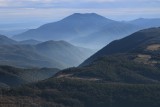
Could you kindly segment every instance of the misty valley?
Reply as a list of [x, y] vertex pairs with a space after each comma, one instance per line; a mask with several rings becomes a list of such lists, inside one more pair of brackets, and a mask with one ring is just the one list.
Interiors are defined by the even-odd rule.
[[[95, 13], [74, 13], [64, 18], [54, 22], [47, 23], [35, 28], [25, 28], [26, 24], [0, 24], [0, 107], [160, 107], [160, 18], [140, 18], [128, 21], [117, 21]], [[16, 26], [20, 28], [12, 29]]]

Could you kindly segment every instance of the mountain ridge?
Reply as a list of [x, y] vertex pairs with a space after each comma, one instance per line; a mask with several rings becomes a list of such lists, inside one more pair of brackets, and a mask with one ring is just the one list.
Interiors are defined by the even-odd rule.
[[4, 36], [1, 36], [3, 40], [2, 41], [0, 44], [0, 64], [3, 65], [11, 65], [17, 67], [27, 67], [31, 68], [38, 67], [52, 67], [61, 69], [70, 67], [75, 66], [77, 66], [82, 62], [88, 57], [94, 53], [92, 50], [75, 46], [65, 41], [52, 41], [54, 40], [44, 42], [36, 43], [38, 42], [28, 40], [27, 43], [18, 42], [8, 38]]
[[0, 86], [2, 88], [7, 88], [16, 87], [26, 84], [33, 83], [38, 81], [47, 79], [51, 77], [56, 73], [60, 70], [59, 69], [53, 68], [36, 68], [28, 69], [18, 68], [10, 66], [5, 66], [7, 65], [3, 66], [1, 64], [0, 69], [0, 83], [5, 85]]
[[119, 40], [116, 40], [112, 42], [108, 45], [93, 55], [85, 61], [78, 67], [65, 69], [57, 73], [53, 78], [63, 79], [63, 78], [67, 79], [76, 80], [88, 81], [101, 82], [114, 83], [135, 84], [160, 84], [160, 71], [159, 73], [160, 68], [159, 63], [160, 65], [159, 51], [160, 53], [160, 28], [151, 28], [147, 29], [141, 30], [130, 35]]
[[17, 44], [17, 41], [11, 39], [3, 35], [0, 35], [0, 42], [1, 40], [0, 45], [4, 45]]
[[[112, 54], [123, 53], [131, 51], [134, 51], [134, 48], [138, 48], [134, 46], [137, 46], [138, 44], [141, 45], [144, 41], [151, 40], [153, 37], [153, 39], [156, 43], [156, 39], [155, 41], [154, 38], [157, 38], [157, 42], [159, 40], [158, 38], [159, 30], [160, 28], [149, 28], [151, 29], [147, 29], [141, 30], [132, 34], [131, 35], [121, 39], [117, 40], [116, 40], [112, 42], [102, 49], [100, 50], [88, 59], [83, 63], [81, 64], [82, 66], [86, 64], [85, 63], [87, 64], [88, 61], [88, 63], [91, 62], [90, 60], [94, 61], [92, 60], [94, 60], [99, 56], [108, 55]], [[139, 40], [136, 40], [136, 38], [139, 38]], [[123, 44], [123, 47], [120, 48], [120, 46], [122, 46]], [[158, 34], [153, 33], [155, 32]], [[153, 35], [148, 35], [151, 34]], [[121, 42], [122, 41], [124, 42]]]
[[109, 19], [103, 16], [99, 15], [95, 13], [85, 13], [83, 14], [79, 13], [75, 13], [60, 20], [56, 22], [45, 24], [36, 29], [32, 29], [18, 35], [14, 35], [13, 38], [18, 40], [29, 39], [36, 39], [41, 41], [52, 40], [64, 40], [71, 43], [81, 47], [99, 49], [103, 47], [112, 41], [118, 39], [122, 38], [135, 32], [146, 28], [155, 27], [160, 26], [159, 21], [159, 19], [140, 19], [129, 21], [117, 21]]
[[[51, 23], [46, 24], [41, 26], [37, 29], [34, 29], [27, 32], [25, 36], [23, 36], [25, 39], [26, 35], [31, 36], [31, 35], [34, 37], [37, 36], [40, 38], [45, 35], [48, 37], [46, 39], [46, 37], [42, 39], [52, 40], [61, 40], [67, 37], [69, 39], [67, 40], [74, 38], [74, 36], [78, 36], [76, 35], [82, 36], [82, 34], [84, 34], [88, 32], [92, 32], [94, 28], [95, 31], [98, 27], [97, 26], [103, 27], [102, 26], [104, 25], [104, 21], [108, 22], [112, 21], [96, 14], [81, 14], [75, 13], [77, 14], [73, 14], [59, 21]], [[32, 32], [34, 33], [35, 31], [35, 34], [33, 36], [32, 34]], [[16, 39], [16, 36], [12, 37], [15, 39]], [[89, 27], [87, 26], [86, 25], [86, 24], [90, 25]], [[67, 28], [63, 29], [61, 29], [65, 27]], [[58, 39], [55, 37], [58, 36]], [[38, 39], [36, 38], [31, 38], [34, 39]], [[50, 33], [47, 33], [48, 32]]]

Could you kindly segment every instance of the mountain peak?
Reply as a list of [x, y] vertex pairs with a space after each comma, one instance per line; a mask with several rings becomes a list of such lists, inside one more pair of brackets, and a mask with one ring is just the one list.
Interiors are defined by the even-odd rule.
[[101, 16], [95, 13], [75, 13], [70, 16], [87, 16], [91, 15], [94, 16], [92, 15], [97, 16]]
[[102, 28], [106, 25], [110, 25], [118, 23], [117, 21], [114, 21], [106, 18], [102, 16], [95, 13], [75, 13], [67, 17], [63, 18], [63, 19], [56, 22], [53, 22], [45, 24], [36, 29], [32, 29], [20, 34], [13, 36], [14, 39], [18, 40], [37, 39], [41, 41], [54, 40], [60, 40], [71, 41], [75, 39], [89, 35], [96, 32]]
[[0, 34], [0, 39], [4, 38], [8, 38], [5, 36]]
[[110, 21], [114, 21], [113, 20], [105, 18], [105, 17], [95, 13], [75, 13], [63, 19], [64, 20], [68, 20], [66, 21], [71, 20], [77, 20], [75, 21], [79, 20], [81, 21], [84, 20], [89, 20], [90, 21], [95, 20], [93, 21], [98, 20]]
[[29, 39], [27, 40], [19, 41], [20, 44], [24, 44], [35, 45], [40, 43], [42, 42], [34, 39]]
[[17, 41], [15, 41], [3, 35], [0, 35], [0, 45], [4, 45], [13, 44], [17, 44]]

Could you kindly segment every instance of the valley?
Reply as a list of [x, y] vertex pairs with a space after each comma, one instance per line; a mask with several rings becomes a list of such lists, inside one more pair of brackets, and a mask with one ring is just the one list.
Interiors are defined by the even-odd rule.
[[115, 21], [95, 13], [75, 13], [58, 21], [45, 24], [39, 27], [22, 32], [11, 37], [7, 35], [0, 35], [0, 107], [159, 107], [160, 105], [160, 36], [160, 19], [156, 18], [148, 19], [142, 18], [129, 21]]
[[[8, 65], [17, 67], [30, 68], [37, 68], [35, 67], [44, 68], [42, 67], [57, 68], [62, 69], [70, 67], [77, 66], [81, 63], [88, 57], [94, 53], [94, 50], [89, 49], [85, 48], [78, 47], [71, 44], [67, 42], [63, 41], [52, 41], [52, 40], [44, 42], [41, 42], [34, 40], [23, 41], [19, 42], [11, 39], [5, 36], [2, 36], [1, 34], [0, 39], [2, 41], [0, 44], [0, 65]], [[64, 54], [65, 52], [65, 56]]]
[[[32, 71], [31, 74], [35, 79], [34, 80], [30, 79], [32, 83], [21, 86], [17, 88], [5, 89], [5, 86], [1, 91], [0, 104], [4, 107], [10, 106], [15, 107], [21, 105], [28, 107], [37, 107], [41, 106], [48, 107], [91, 107], [106, 107], [106, 105], [109, 107], [159, 107], [160, 103], [159, 104], [160, 96], [159, 98], [160, 81], [159, 52], [159, 45], [160, 43], [159, 38], [160, 32], [160, 28], [149, 28], [134, 33], [126, 37], [112, 42], [86, 60], [78, 67], [68, 68], [60, 71], [56, 73], [50, 69], [49, 75], [46, 75], [47, 68], [45, 69], [36, 70], [36, 76]], [[29, 70], [25, 70], [26, 72], [21, 74], [21, 73], [10, 71], [11, 67], [6, 67], [8, 71], [5, 73], [9, 72], [11, 76], [19, 77], [26, 81], [29, 78], [26, 75], [30, 76]], [[44, 72], [47, 78], [39, 78], [43, 75]], [[6, 82], [0, 81], [2, 83], [6, 86]], [[18, 80], [22, 82], [24, 81]], [[41, 72], [39, 71], [44, 70]], [[41, 81], [39, 80], [44, 79]]]

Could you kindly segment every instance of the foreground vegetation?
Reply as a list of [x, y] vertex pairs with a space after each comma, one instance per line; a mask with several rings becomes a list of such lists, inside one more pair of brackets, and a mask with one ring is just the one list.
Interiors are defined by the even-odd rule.
[[[102, 83], [85, 81], [81, 80], [59, 79], [53, 79], [55, 78], [27, 87], [26, 86], [17, 90], [3, 91], [2, 92], [4, 96], [3, 97], [2, 96], [0, 101], [1, 107], [9, 107], [7, 106], [11, 107], [18, 107], [18, 105], [22, 105], [25, 107], [159, 107], [160, 103], [160, 85], [148, 85], [128, 84], [106, 83]], [[5, 102], [6, 104], [3, 103]]]

